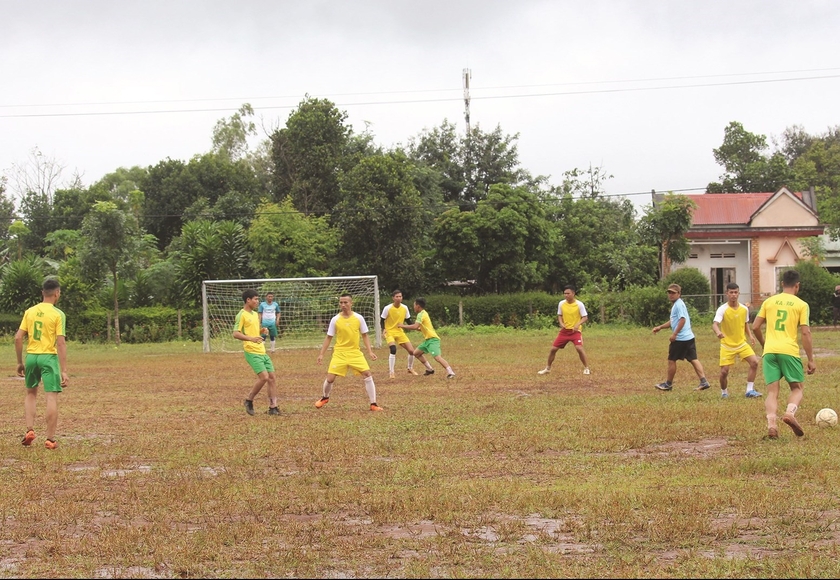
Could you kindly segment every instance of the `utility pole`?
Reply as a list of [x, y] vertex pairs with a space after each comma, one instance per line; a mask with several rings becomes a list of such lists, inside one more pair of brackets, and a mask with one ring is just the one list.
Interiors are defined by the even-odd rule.
[[469, 93], [471, 74], [471, 70], [467, 68], [463, 68], [463, 82], [464, 94], [465, 110], [466, 132], [468, 136], [470, 132], [470, 113], [469, 109], [470, 103], [470, 93]]

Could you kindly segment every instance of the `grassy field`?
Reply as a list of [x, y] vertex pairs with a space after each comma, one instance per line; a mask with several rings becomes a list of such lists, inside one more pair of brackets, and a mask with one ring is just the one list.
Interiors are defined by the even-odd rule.
[[[706, 326], [697, 329], [699, 354], [714, 388], [694, 393], [697, 380], [688, 362], [680, 362], [673, 392], [661, 393], [652, 386], [664, 379], [668, 338], [645, 329], [589, 327], [584, 334], [593, 375], [586, 377], [572, 348], [559, 352], [551, 375], [538, 376], [556, 332], [442, 330], [443, 353], [459, 376], [448, 382], [438, 364], [434, 377], [406, 375], [404, 350], [399, 350], [397, 379], [388, 379], [387, 348], [380, 348], [373, 369], [383, 413], [370, 413], [360, 378], [338, 378], [329, 406], [315, 410], [326, 367], [315, 365], [317, 350], [280, 351], [273, 355], [279, 378], [281, 417], [268, 416], [264, 394], [256, 400], [257, 416], [246, 415], [241, 404], [254, 379], [241, 354], [202, 354], [200, 343], [112, 346], [69, 344], [70, 385], [60, 397], [59, 450], [44, 450], [44, 397], [40, 393], [34, 447], [23, 448], [23, 385], [14, 375], [14, 351], [8, 339], [0, 346], [7, 371], [1, 374], [2, 474], [0, 481], [0, 576], [114, 578], [283, 577], [357, 578], [362, 577], [571, 577], [840, 578], [840, 428], [818, 430], [812, 419], [822, 406], [840, 410], [840, 331], [814, 329], [818, 372], [806, 380], [805, 399], [798, 416], [807, 433], [798, 440], [782, 422], [778, 441], [766, 440], [763, 399], [744, 399], [746, 364], [732, 370], [729, 400], [719, 399], [717, 343]], [[759, 370], [758, 390], [766, 392]]]

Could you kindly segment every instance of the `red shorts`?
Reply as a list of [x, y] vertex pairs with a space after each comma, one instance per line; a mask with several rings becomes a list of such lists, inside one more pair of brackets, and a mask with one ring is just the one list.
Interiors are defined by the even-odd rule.
[[576, 346], [582, 345], [582, 335], [580, 331], [574, 331], [570, 329], [562, 329], [559, 333], [553, 344], [554, 348], [564, 348], [567, 343], [571, 342]]

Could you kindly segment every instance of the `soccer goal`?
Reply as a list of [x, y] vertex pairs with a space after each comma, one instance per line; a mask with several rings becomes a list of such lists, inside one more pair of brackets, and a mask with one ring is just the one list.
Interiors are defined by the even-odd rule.
[[203, 352], [242, 352], [243, 344], [232, 336], [236, 316], [243, 306], [242, 293], [249, 288], [259, 292], [260, 301], [264, 301], [266, 294], [273, 293], [275, 302], [280, 306], [280, 319], [276, 348], [281, 349], [308, 348], [320, 348], [331, 318], [339, 312], [338, 299], [342, 293], [352, 294], [354, 312], [361, 314], [367, 323], [372, 346], [381, 347], [381, 333], [378, 280], [376, 276], [346, 276], [341, 277], [284, 278], [233, 280], [205, 280], [202, 285], [203, 331]]

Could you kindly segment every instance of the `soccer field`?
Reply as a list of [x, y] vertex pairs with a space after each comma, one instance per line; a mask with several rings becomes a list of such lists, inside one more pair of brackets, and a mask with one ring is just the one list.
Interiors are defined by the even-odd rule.
[[[743, 397], [747, 366], [741, 363], [730, 372], [730, 398], [721, 401], [718, 386], [718, 345], [709, 328], [695, 323], [699, 355], [713, 388], [696, 393], [697, 378], [688, 363], [680, 360], [673, 392], [653, 389], [665, 377], [668, 337], [645, 329], [586, 327], [583, 338], [593, 374], [586, 376], [572, 347], [560, 351], [550, 374], [538, 377], [556, 332], [440, 329], [443, 353], [458, 376], [448, 381], [437, 362], [434, 376], [410, 376], [405, 370], [406, 352], [398, 350], [396, 379], [388, 379], [388, 347], [375, 349], [379, 358], [371, 364], [383, 413], [371, 413], [360, 377], [338, 377], [328, 406], [316, 409], [327, 364], [316, 365], [317, 349], [276, 351], [281, 417], [268, 416], [264, 391], [255, 401], [256, 416], [248, 416], [241, 405], [255, 379], [242, 354], [202, 353], [200, 343], [108, 346], [69, 343], [68, 360], [71, 384], [60, 397], [57, 451], [44, 449], [44, 396], [39, 392], [35, 444], [22, 447], [24, 384], [14, 374], [14, 349], [8, 338], [0, 347], [7, 362], [1, 390], [2, 446], [0, 577], [175, 578], [226, 577], [601, 577], [840, 577], [840, 428], [818, 429], [813, 416], [822, 406], [840, 410], [840, 330], [813, 329], [817, 374], [806, 378], [805, 400], [797, 415], [806, 433], [799, 439], [781, 422], [779, 440], [766, 440], [763, 400]], [[756, 388], [766, 394], [760, 369]]]

